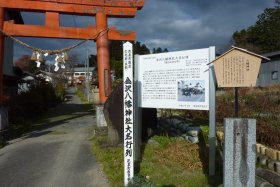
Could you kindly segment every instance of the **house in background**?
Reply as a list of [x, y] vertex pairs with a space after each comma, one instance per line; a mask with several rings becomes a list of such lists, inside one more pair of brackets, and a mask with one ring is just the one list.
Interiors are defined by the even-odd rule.
[[[77, 83], [79, 84], [83, 83], [86, 79], [87, 71], [87, 69], [83, 67], [77, 67], [73, 69], [73, 71], [72, 75], [68, 73], [71, 77], [71, 80], [69, 76], [69, 81], [70, 79], [72, 83], [77, 84]], [[93, 79], [95, 67], [89, 67], [88, 70], [88, 80], [91, 81]]]
[[262, 55], [266, 57], [271, 59], [269, 60], [264, 60], [260, 68], [256, 86], [261, 86], [261, 87], [265, 86], [269, 86], [273, 85], [280, 84], [280, 51], [277, 51], [273, 52], [264, 54]]

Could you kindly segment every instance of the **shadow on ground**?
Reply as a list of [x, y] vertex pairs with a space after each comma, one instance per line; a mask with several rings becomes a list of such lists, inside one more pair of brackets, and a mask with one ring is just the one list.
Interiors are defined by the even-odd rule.
[[199, 136], [199, 156], [201, 161], [203, 165], [203, 172], [206, 177], [207, 175], [208, 183], [211, 187], [217, 187], [221, 185], [223, 181], [222, 182], [223, 170], [223, 161], [217, 149], [216, 154], [216, 162], [215, 167], [216, 171], [214, 176], [209, 176], [209, 147], [207, 143], [204, 138], [202, 133], [200, 133]]
[[50, 109], [44, 113], [32, 119], [25, 121], [21, 124], [16, 124], [16, 128], [11, 126], [6, 135], [5, 139], [9, 141], [20, 137], [27, 134], [24, 138], [29, 138], [38, 137], [52, 132], [50, 131], [42, 131], [52, 127], [62, 125], [73, 119], [79, 118], [84, 116], [89, 115], [95, 116], [95, 112], [93, 109], [92, 104], [76, 104], [74, 100], [73, 102], [74, 94], [69, 93], [66, 97], [66, 102], [62, 103], [57, 106]]

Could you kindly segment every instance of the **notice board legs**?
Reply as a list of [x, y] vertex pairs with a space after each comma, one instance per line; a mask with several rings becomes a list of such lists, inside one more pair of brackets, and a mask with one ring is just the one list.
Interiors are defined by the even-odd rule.
[[[213, 176], [215, 175], [216, 155], [216, 83], [214, 66], [210, 66], [209, 71], [210, 71], [209, 90], [210, 94], [209, 92], [209, 176]], [[214, 60], [215, 58], [215, 47], [210, 47], [210, 61]]]

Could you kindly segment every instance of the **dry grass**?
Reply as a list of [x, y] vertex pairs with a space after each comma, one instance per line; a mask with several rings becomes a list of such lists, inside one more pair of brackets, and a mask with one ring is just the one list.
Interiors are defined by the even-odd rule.
[[150, 179], [148, 180], [156, 185], [154, 186], [161, 187], [169, 186], [176, 187], [192, 187], [209, 186], [207, 176], [203, 173], [204, 169], [202, 163], [206, 160], [201, 160], [199, 146], [196, 144], [191, 144], [186, 141], [174, 138], [170, 138], [165, 136], [154, 136], [151, 141], [156, 143], [146, 143], [140, 167], [140, 175]]
[[179, 164], [185, 169], [192, 171], [199, 169], [202, 169], [202, 163], [199, 158], [199, 146], [196, 144], [192, 144], [186, 141], [182, 140], [183, 141], [178, 141], [174, 143], [167, 146], [166, 149], [163, 149], [156, 151], [156, 154], [160, 163], [165, 165], [169, 165], [169, 164], [174, 162]]

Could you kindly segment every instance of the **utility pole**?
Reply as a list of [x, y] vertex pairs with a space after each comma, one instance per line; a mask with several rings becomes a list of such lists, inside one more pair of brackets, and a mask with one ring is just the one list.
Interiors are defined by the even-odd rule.
[[85, 75], [86, 79], [86, 92], [88, 103], [90, 100], [90, 96], [89, 81], [89, 51], [87, 48], [86, 52], [86, 56], [85, 67], [85, 71], [86, 75], [85, 73], [86, 77]]

